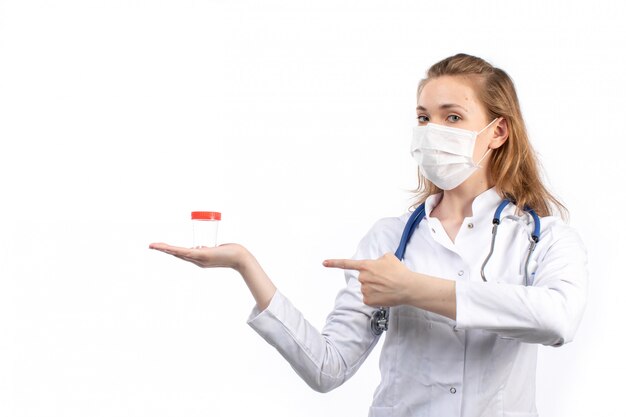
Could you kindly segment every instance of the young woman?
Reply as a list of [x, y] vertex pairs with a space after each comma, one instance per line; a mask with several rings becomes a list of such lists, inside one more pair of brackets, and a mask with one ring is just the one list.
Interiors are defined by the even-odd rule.
[[213, 248], [187, 249], [159, 243], [149, 246], [203, 267], [230, 267], [240, 272], [257, 303], [248, 323], [281, 353], [303, 379], [314, 389], [324, 393], [342, 384], [354, 374], [376, 344], [382, 331], [387, 330], [380, 362], [382, 380], [374, 396], [369, 416], [461, 416], [468, 417], [537, 416], [535, 401], [535, 381], [537, 345], [559, 346], [572, 340], [584, 311], [587, 283], [586, 252], [577, 234], [556, 215], [566, 210], [542, 185], [536, 155], [529, 142], [513, 83], [506, 73], [477, 57], [459, 54], [433, 65], [418, 87], [417, 120], [411, 150], [419, 166], [418, 204], [412, 213], [378, 221], [361, 241], [353, 259], [325, 260], [324, 266], [345, 269], [347, 285], [339, 294], [322, 333], [311, 326], [294, 306], [275, 287], [252, 254], [239, 244], [228, 244]]

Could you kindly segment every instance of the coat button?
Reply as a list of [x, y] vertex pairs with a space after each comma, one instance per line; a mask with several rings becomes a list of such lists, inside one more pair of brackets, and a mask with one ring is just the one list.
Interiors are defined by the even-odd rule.
[[462, 270], [461, 269], [458, 273], [459, 277], [460, 276], [464, 275], [464, 271]]
[[456, 388], [452, 387], [451, 389], [450, 387], [450, 392], [451, 394], [455, 394], [456, 392]]
[[466, 226], [470, 229], [473, 229], [474, 225], [473, 223], [470, 223]]

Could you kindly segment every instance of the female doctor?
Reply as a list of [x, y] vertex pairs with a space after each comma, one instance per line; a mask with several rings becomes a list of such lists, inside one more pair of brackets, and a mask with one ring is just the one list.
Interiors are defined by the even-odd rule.
[[556, 215], [566, 210], [542, 183], [535, 152], [529, 142], [514, 86], [507, 73], [474, 56], [458, 54], [433, 65], [418, 86], [417, 119], [411, 150], [419, 166], [418, 203], [412, 213], [379, 220], [362, 239], [353, 258], [324, 260], [325, 267], [345, 269], [347, 285], [337, 296], [335, 306], [321, 332], [311, 326], [285, 296], [278, 291], [252, 254], [239, 244], [227, 244], [214, 248], [183, 248], [155, 242], [150, 247], [204, 267], [230, 267], [240, 273], [257, 302], [248, 323], [280, 353], [312, 388], [323, 393], [338, 387], [356, 372], [380, 338], [382, 331], [388, 330], [379, 360], [382, 379], [374, 395], [369, 416], [458, 416], [469, 417], [538, 416], [535, 405], [535, 377], [538, 344], [559, 346], [572, 340], [585, 307], [587, 281], [586, 252], [577, 234]]

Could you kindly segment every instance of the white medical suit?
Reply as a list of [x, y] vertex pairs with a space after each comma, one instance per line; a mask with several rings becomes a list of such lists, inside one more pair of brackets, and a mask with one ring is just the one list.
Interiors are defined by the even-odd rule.
[[[441, 198], [441, 193], [426, 199], [426, 215], [410, 239], [403, 262], [410, 269], [424, 274], [456, 281], [457, 316], [454, 320], [410, 306], [399, 306], [390, 308], [390, 321], [380, 359], [381, 381], [374, 394], [369, 417], [532, 417], [538, 415], [535, 405], [535, 376], [538, 344], [559, 346], [572, 340], [581, 319], [586, 300], [587, 278], [586, 251], [577, 234], [557, 217], [541, 217], [541, 237], [529, 263], [529, 273], [534, 284], [524, 286], [524, 269], [533, 223], [531, 217], [525, 214], [506, 219], [510, 215], [515, 215], [516, 209], [512, 203], [503, 212], [492, 257], [485, 268], [487, 282], [483, 282], [480, 273], [481, 266], [490, 250], [493, 214], [502, 199], [493, 188], [477, 196], [472, 205], [473, 215], [465, 219], [453, 243], [439, 221], [429, 215]], [[379, 340], [370, 330], [370, 317], [375, 308], [363, 304], [357, 271], [346, 271], [347, 286], [337, 294], [335, 306], [321, 332], [311, 326], [283, 294], [278, 291], [264, 311], [253, 310], [248, 324], [284, 356], [299, 375], [315, 390], [325, 392], [339, 386], [354, 374]], [[361, 241], [353, 259], [375, 259], [389, 252], [395, 252], [408, 217], [408, 213], [400, 217], [380, 219]]]

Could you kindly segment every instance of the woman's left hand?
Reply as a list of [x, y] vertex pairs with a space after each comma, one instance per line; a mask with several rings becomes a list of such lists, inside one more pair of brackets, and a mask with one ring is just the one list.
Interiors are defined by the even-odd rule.
[[371, 306], [389, 307], [409, 303], [411, 285], [416, 279], [418, 275], [411, 271], [401, 262], [397, 258], [393, 253], [388, 253], [375, 260], [328, 259], [323, 262], [323, 265], [327, 267], [359, 271], [358, 279], [361, 284], [361, 289], [364, 303]]

